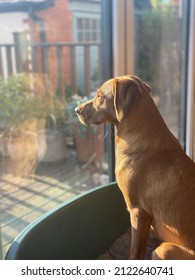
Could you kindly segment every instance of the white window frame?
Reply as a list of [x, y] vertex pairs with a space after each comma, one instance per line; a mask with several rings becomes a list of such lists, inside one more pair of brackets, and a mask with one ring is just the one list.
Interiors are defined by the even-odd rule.
[[134, 10], [134, 0], [113, 0], [112, 5], [113, 3], [113, 61], [113, 75], [116, 76], [131, 74], [132, 76], [134, 69], [134, 46], [132, 38], [134, 38], [134, 22], [133, 18]]
[[188, 48], [188, 58], [187, 77], [187, 97], [186, 118], [186, 152], [194, 161], [195, 159], [195, 32], [194, 34], [195, 26], [195, 1], [191, 0], [190, 3], [190, 11], [189, 30], [189, 34], [188, 39], [189, 37]]

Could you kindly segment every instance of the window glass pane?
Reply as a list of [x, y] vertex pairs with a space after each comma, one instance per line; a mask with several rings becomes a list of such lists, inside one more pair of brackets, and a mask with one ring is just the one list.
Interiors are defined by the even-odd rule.
[[83, 36], [83, 32], [78, 32], [78, 42], [83, 42], [84, 41]]
[[182, 67], [185, 67], [182, 63], [183, 41], [182, 37], [186, 34], [182, 34], [184, 21], [184, 17], [182, 9], [183, 5], [183, 1], [176, 1], [172, 0], [166, 1], [160, 0], [156, 1], [150, 0], [152, 1], [144, 1], [144, 5], [142, 5], [142, 1], [134, 1], [134, 18], [135, 28], [134, 32], [135, 36], [135, 74], [143, 78], [148, 84], [152, 86], [152, 94], [159, 109], [168, 126], [178, 139], [179, 138], [181, 125], [180, 122], [181, 100], [182, 90]]
[[96, 22], [97, 26], [97, 29], [100, 30], [101, 28], [101, 23], [99, 19], [98, 18]]
[[99, 31], [97, 34], [97, 42], [100, 42], [101, 38], [101, 33]]
[[88, 18], [86, 18], [85, 21], [85, 29], [88, 30], [90, 29], [90, 24], [91, 20]]
[[77, 27], [78, 31], [80, 28], [82, 31], [83, 27], [83, 19], [82, 18], [78, 18], [77, 21]]
[[92, 28], [93, 30], [97, 29], [97, 21], [98, 20], [94, 19], [92, 21]]
[[[76, 195], [91, 188], [105, 183], [110, 180], [108, 172], [108, 155], [105, 143], [107, 136], [104, 131], [104, 127], [87, 127], [79, 123], [74, 108], [83, 102], [91, 98], [98, 87], [102, 84], [101, 47], [101, 42], [97, 43], [96, 35], [91, 36], [96, 30], [95, 26], [89, 22], [102, 21], [100, 1], [55, 1], [28, 1], [23, 5], [24, 1], [6, 1], [7, 4], [0, 2], [0, 141], [0, 225], [1, 239], [4, 256], [10, 244], [22, 229], [35, 219], [50, 209]], [[28, 13], [31, 6], [32, 13]], [[101, 30], [98, 30], [98, 37]], [[86, 45], [86, 41], [91, 41]]]
[[88, 43], [91, 39], [91, 33], [90, 32], [86, 32], [85, 37], [85, 39]]
[[92, 32], [92, 41], [98, 41], [97, 37], [98, 39], [98, 34], [94, 32], [93, 34]]

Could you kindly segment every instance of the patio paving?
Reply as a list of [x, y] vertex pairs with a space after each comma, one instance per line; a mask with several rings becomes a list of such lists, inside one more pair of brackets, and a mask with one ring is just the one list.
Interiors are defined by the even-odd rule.
[[0, 217], [1, 233], [3, 252], [4, 257], [11, 243], [18, 234], [31, 222], [49, 210], [63, 202], [87, 189], [87, 185], [86, 182], [93, 186], [93, 182], [90, 183], [91, 177], [89, 168], [83, 168], [83, 165], [77, 161], [76, 157], [73, 152], [63, 161], [55, 163], [40, 163], [33, 178], [20, 178], [4, 172], [4, 161], [0, 158]]

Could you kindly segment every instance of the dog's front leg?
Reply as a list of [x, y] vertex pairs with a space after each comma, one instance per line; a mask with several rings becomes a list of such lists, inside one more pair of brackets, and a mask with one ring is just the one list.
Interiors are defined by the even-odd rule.
[[149, 237], [151, 222], [152, 224], [152, 220], [151, 216], [142, 209], [137, 208], [133, 208], [130, 212], [131, 218], [131, 240], [130, 255], [130, 259], [134, 260], [143, 259], [145, 254], [148, 241]]

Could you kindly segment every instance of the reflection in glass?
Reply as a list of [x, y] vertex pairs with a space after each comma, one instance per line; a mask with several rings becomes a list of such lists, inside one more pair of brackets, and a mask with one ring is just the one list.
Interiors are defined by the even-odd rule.
[[1, 219], [0, 223], [4, 255], [13, 240], [19, 232], [33, 220], [55, 206], [79, 193], [110, 181], [107, 173], [108, 165], [105, 160], [104, 137], [104, 128], [85, 127], [79, 124], [74, 109], [77, 105], [93, 96], [98, 86], [102, 83], [101, 58], [101, 1], [86, 1], [63, 0], [19, 1], [0, 1], [0, 140], [0, 209]]
[[182, 66], [182, 55], [183, 51], [182, 36], [182, 27], [184, 23], [183, 12], [182, 14], [183, 1], [178, 1], [172, 0], [166, 1], [160, 0], [156, 1], [150, 0], [152, 1], [144, 1], [144, 5], [140, 5], [143, 1], [134, 1], [135, 44], [135, 73], [152, 86], [152, 94], [162, 115], [171, 131], [179, 138], [180, 134], [180, 106], [182, 90]]

